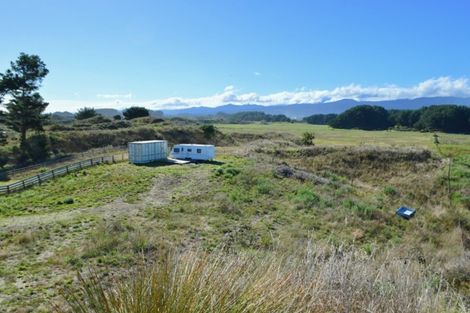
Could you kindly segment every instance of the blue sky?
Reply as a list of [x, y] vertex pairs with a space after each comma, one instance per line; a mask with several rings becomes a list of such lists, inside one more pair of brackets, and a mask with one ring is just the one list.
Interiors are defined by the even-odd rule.
[[100, 107], [123, 107], [130, 104], [138, 104], [156, 108], [183, 107], [195, 105], [213, 106], [225, 103], [248, 103], [275, 104], [334, 100], [346, 97], [358, 99], [382, 99], [442, 95], [469, 96], [470, 44], [468, 37], [470, 30], [470, 2], [463, 0], [374, 1], [370, 0], [288, 1], [235, 0], [217, 1], [196, 0], [192, 1], [49, 1], [0, 0], [2, 15], [2, 30], [0, 34], [0, 72], [4, 71], [20, 52], [39, 54], [51, 70], [40, 91], [50, 104], [50, 110], [74, 110], [85, 105]]

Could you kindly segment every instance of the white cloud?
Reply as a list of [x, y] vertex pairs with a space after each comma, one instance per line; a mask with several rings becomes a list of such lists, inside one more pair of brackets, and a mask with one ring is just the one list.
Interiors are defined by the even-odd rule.
[[224, 92], [231, 92], [235, 91], [235, 87], [232, 85], [228, 85], [230, 86], [227, 86], [224, 88]]
[[130, 93], [126, 93], [128, 94], [99, 94], [98, 93], [97, 98], [104, 99], [130, 99], [134, 96]]
[[127, 102], [119, 100], [102, 100], [98, 101], [80, 100], [63, 99], [49, 100], [47, 98], [46, 101], [50, 103], [46, 110], [48, 112], [64, 111], [75, 112], [79, 109], [85, 107], [92, 107], [96, 109], [107, 108], [122, 109], [131, 105], [135, 105], [135, 101], [131, 104]]
[[252, 73], [254, 74], [252, 75], [259, 76], [261, 75], [261, 73], [256, 71]]
[[[351, 99], [367, 101], [390, 100], [404, 98], [410, 98], [444, 96], [470, 97], [470, 87], [468, 79], [464, 78], [455, 79], [448, 77], [439, 77], [430, 79], [409, 87], [403, 87], [395, 85], [375, 86], [364, 86], [352, 84], [331, 89], [317, 90], [308, 90], [303, 87], [294, 91], [283, 91], [265, 95], [260, 95], [254, 92], [241, 93], [232, 85], [225, 87], [223, 91], [209, 96], [194, 98], [173, 97], [144, 101], [127, 101], [132, 98], [131, 94], [120, 95], [120, 97], [110, 97], [118, 95], [101, 95], [102, 101], [88, 102], [67, 100], [63, 101], [57, 100], [48, 100], [51, 104], [49, 110], [66, 110], [73, 111], [86, 105], [98, 108], [123, 108], [129, 105], [139, 105], [154, 109], [174, 109], [201, 106], [213, 107], [229, 103], [237, 105], [248, 104], [273, 105], [284, 104], [330, 102], [345, 99]], [[110, 99], [116, 99], [113, 101], [104, 101]]]

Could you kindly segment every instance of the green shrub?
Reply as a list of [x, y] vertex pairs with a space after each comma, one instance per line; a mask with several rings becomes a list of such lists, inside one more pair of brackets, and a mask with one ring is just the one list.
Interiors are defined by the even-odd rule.
[[305, 132], [302, 134], [301, 143], [304, 145], [314, 145], [315, 134], [312, 132]]
[[394, 187], [390, 186], [385, 186], [383, 191], [385, 195], [392, 197], [397, 195], [398, 193], [396, 189]]
[[239, 169], [231, 167], [230, 167], [225, 170], [225, 175], [226, 177], [230, 177], [230, 178], [239, 175], [241, 171]]
[[217, 176], [221, 176], [225, 178], [232, 178], [240, 174], [241, 170], [239, 168], [231, 167], [233, 166], [228, 166], [226, 167], [221, 167], [215, 170], [215, 175]]
[[67, 256], [65, 259], [67, 263], [68, 264], [76, 268], [81, 268], [83, 265], [83, 260], [81, 258], [74, 256]]
[[204, 134], [204, 137], [208, 139], [209, 139], [213, 138], [216, 134], [216, 130], [215, 126], [211, 125], [203, 125], [200, 127]]
[[259, 194], [270, 194], [272, 191], [274, 187], [272, 183], [269, 179], [264, 178], [260, 178], [259, 180], [258, 178], [256, 185], [256, 189]]
[[88, 107], [85, 107], [81, 108], [76, 112], [74, 116], [76, 120], [82, 120], [89, 119], [98, 115], [94, 108]]
[[371, 206], [364, 203], [357, 202], [353, 200], [349, 199], [348, 199], [343, 202], [343, 206], [349, 210], [349, 211], [357, 213], [360, 217], [369, 219], [373, 217], [373, 213], [377, 210], [375, 208]]
[[247, 202], [252, 202], [252, 200], [253, 200], [251, 196], [245, 192], [239, 189], [235, 189], [229, 192], [229, 197], [230, 201], [235, 202], [240, 202], [238, 203]]
[[371, 255], [373, 251], [373, 245], [369, 243], [367, 243], [362, 246], [362, 250], [368, 254], [366, 255]]
[[130, 120], [141, 117], [146, 117], [150, 116], [150, 114], [149, 110], [144, 107], [133, 106], [126, 109], [123, 112], [124, 117], [128, 120]]
[[62, 202], [65, 204], [73, 204], [74, 203], [74, 199], [72, 198], [67, 198]]
[[296, 205], [297, 209], [308, 209], [313, 207], [319, 204], [321, 198], [308, 188], [304, 187], [303, 187], [299, 189], [295, 192], [293, 199], [293, 200]]

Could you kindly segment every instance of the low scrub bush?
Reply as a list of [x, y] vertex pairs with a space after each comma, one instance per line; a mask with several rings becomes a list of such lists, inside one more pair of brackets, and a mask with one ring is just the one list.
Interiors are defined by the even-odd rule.
[[384, 194], [391, 197], [399, 195], [398, 194], [398, 192], [394, 187], [390, 186], [385, 186], [383, 190]]
[[62, 202], [65, 204], [73, 204], [74, 202], [73, 198], [67, 198]]
[[306, 146], [310, 146], [314, 145], [314, 142], [315, 136], [313, 132], [304, 132], [302, 135], [300, 143]]
[[298, 189], [292, 199], [296, 205], [298, 209], [309, 209], [319, 204], [320, 202], [320, 197], [316, 194], [310, 189], [305, 187], [301, 187], [303, 188]]
[[376, 209], [370, 205], [351, 200], [352, 199], [348, 199], [343, 202], [343, 206], [345, 207], [352, 212], [353, 212], [357, 213], [360, 217], [370, 219], [374, 217], [374, 212], [375, 214]]
[[215, 170], [215, 175], [219, 177], [230, 178], [232, 178], [240, 174], [241, 170], [235, 167], [229, 166], [225, 167], [221, 167]]
[[248, 203], [253, 201], [249, 194], [248, 194], [242, 190], [238, 189], [233, 189], [229, 194], [229, 200], [236, 203]]
[[268, 179], [264, 178], [259, 178], [256, 185], [256, 189], [259, 194], [265, 194], [263, 195], [270, 194], [273, 192], [274, 186], [272, 182]]

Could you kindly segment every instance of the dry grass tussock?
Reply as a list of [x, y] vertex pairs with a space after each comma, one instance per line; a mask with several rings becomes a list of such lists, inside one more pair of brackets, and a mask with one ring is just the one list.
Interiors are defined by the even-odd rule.
[[420, 263], [388, 256], [369, 256], [357, 251], [339, 252], [333, 248], [323, 249], [307, 249], [296, 255], [284, 255], [274, 252], [264, 252], [233, 254], [220, 251], [209, 253], [197, 250], [168, 254], [151, 266], [145, 266], [132, 272], [128, 279], [116, 279], [106, 284], [102, 282], [100, 275], [93, 272], [79, 276], [80, 291], [66, 293], [67, 307], [58, 311], [82, 313], [97, 312], [148, 313], [152, 312], [177, 313], [263, 312], [403, 312], [465, 312], [465, 305], [456, 293], [449, 289], [440, 276], [432, 273]]

